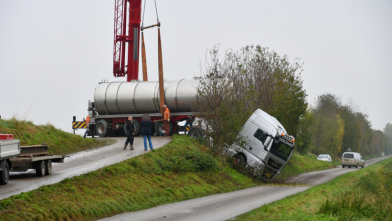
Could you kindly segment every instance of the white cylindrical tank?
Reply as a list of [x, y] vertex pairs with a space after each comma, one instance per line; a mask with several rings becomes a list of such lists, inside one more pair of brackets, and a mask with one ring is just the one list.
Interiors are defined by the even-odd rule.
[[[102, 83], [95, 89], [94, 100], [96, 111], [101, 115], [127, 114], [148, 113], [160, 113], [159, 100], [159, 82], [155, 81], [136, 81], [134, 82], [124, 82]], [[182, 80], [178, 81], [164, 81], [165, 93], [165, 104], [167, 105], [171, 112], [191, 112], [193, 103], [197, 94], [197, 87], [199, 82], [195, 80]]]

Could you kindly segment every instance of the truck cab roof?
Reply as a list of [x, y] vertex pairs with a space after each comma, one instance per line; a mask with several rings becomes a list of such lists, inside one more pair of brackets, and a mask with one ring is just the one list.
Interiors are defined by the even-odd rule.
[[[261, 128], [266, 132], [267, 132], [272, 135], [277, 135], [283, 133], [287, 134], [286, 130], [285, 129], [281, 123], [274, 117], [272, 116], [260, 109], [258, 109], [251, 115], [254, 115], [253, 118], [252, 122]], [[261, 123], [261, 121], [265, 121], [267, 123]], [[261, 120], [256, 118], [261, 118]]]

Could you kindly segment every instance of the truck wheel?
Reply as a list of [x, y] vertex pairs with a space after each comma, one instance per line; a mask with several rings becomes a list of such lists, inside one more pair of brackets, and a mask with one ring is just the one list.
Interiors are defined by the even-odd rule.
[[234, 161], [237, 166], [244, 167], [246, 164], [246, 160], [244, 155], [240, 154], [236, 154], [234, 157]]
[[44, 176], [44, 175], [46, 172], [46, 165], [45, 161], [39, 161], [38, 163], [37, 161], [36, 170], [36, 175], [40, 177]]
[[342, 165], [342, 168], [345, 168], [345, 165]]
[[96, 124], [96, 134], [100, 137], [104, 137], [108, 136], [109, 132], [108, 126], [108, 122], [106, 120], [102, 119], [100, 121], [99, 119], [97, 123]]
[[51, 160], [47, 160], [46, 163], [45, 171], [45, 175], [50, 175], [52, 171], [52, 164]]
[[141, 132], [141, 126], [140, 122], [135, 119], [133, 119], [132, 122], [134, 126], [134, 136], [139, 136]]
[[195, 139], [196, 139], [200, 137], [201, 139], [204, 135], [204, 133], [202, 129], [203, 128], [198, 127], [194, 127], [196, 128], [192, 128], [188, 133], [188, 137], [189, 136]]
[[175, 123], [170, 123], [170, 128], [169, 135], [172, 136], [174, 132], [174, 128], [178, 125]]
[[[164, 123], [162, 122], [156, 122], [155, 125], [155, 131], [157, 136], [164, 136], [166, 135], [166, 131], [162, 128], [164, 128]], [[172, 134], [173, 128], [172, 129], [172, 125], [170, 122], [169, 127], [169, 135]]]
[[362, 168], [364, 168], [365, 167], [365, 163], [363, 163]]
[[348, 166], [348, 168], [351, 168], [351, 166]]
[[0, 184], [2, 185], [6, 185], [8, 183], [9, 179], [9, 168], [8, 164], [6, 160], [4, 160], [1, 162], [2, 170], [0, 174], [1, 178], [0, 176]]

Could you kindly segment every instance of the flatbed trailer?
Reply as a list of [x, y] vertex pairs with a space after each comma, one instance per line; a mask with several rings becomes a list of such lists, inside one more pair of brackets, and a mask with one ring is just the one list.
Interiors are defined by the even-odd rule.
[[0, 140], [0, 159], [1, 163], [0, 170], [0, 184], [4, 185], [8, 183], [9, 179], [9, 172], [25, 172], [30, 169], [36, 169], [36, 175], [41, 177], [45, 175], [50, 175], [52, 172], [52, 163], [63, 163], [64, 161], [65, 155], [53, 155], [47, 152], [49, 148], [48, 144], [25, 146], [21, 146], [19, 140]]

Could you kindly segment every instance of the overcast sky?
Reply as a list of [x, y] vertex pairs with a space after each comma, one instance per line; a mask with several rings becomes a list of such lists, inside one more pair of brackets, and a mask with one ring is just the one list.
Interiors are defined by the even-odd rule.
[[[295, 58], [300, 58], [304, 63], [304, 71], [302, 77], [308, 96], [308, 101], [312, 104], [317, 96], [329, 92], [342, 97], [343, 101], [353, 100], [363, 113], [368, 114], [374, 129], [383, 129], [387, 122], [392, 122], [392, 1], [357, 1], [264, 1], [246, 0], [240, 1], [218, 0], [179, 1], [157, 0], [159, 19], [162, 24], [161, 28], [163, 51], [164, 78], [168, 80], [190, 79], [198, 73], [200, 61], [204, 60], [207, 49], [219, 44], [222, 51], [229, 49], [237, 50], [251, 44], [269, 48], [282, 55], [287, 54], [291, 61]], [[50, 123], [65, 131], [71, 132], [72, 115], [79, 120], [87, 116], [87, 101], [93, 99], [94, 89], [103, 78], [109, 81], [125, 81], [125, 78], [114, 78], [112, 72], [114, 0], [77, 0], [26, 1], [0, 0], [0, 114], [2, 118], [10, 118], [15, 115], [20, 119], [30, 120], [37, 124]], [[147, 29], [145, 35], [149, 80], [158, 80], [157, 51], [157, 29]], [[148, 0], [146, 5], [145, 26], [156, 23], [155, 7], [152, 0]]]

